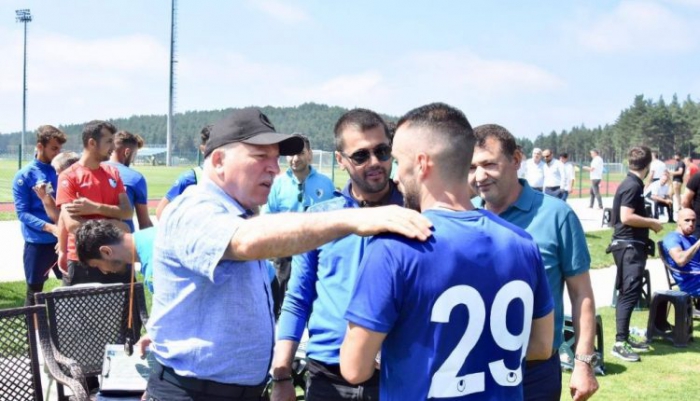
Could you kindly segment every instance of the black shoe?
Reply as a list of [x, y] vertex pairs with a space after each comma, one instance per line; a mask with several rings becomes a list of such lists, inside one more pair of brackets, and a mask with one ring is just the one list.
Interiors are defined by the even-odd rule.
[[677, 222], [674, 220], [668, 220], [667, 223], [671, 223], [675, 224]]

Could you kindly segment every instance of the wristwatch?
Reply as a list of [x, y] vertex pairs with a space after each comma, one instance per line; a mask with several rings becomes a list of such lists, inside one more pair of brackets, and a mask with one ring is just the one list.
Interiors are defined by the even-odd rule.
[[599, 359], [597, 353], [592, 353], [594, 354], [584, 355], [576, 354], [574, 359], [585, 363], [592, 367], [596, 365], [598, 363]]

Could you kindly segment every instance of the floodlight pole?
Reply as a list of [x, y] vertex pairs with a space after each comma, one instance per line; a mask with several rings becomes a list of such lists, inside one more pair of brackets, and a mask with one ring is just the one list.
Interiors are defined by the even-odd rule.
[[20, 10], [16, 10], [16, 21], [24, 24], [24, 41], [23, 64], [23, 116], [21, 140], [19, 147], [19, 167], [21, 169], [24, 150], [26, 127], [26, 102], [27, 86], [26, 82], [27, 60], [27, 23], [32, 21], [32, 17], [29, 9], [22, 9]]
[[169, 102], [167, 120], [166, 145], [166, 166], [171, 166], [172, 160], [172, 142], [173, 120], [174, 98], [174, 78], [175, 56], [175, 36], [176, 14], [176, 0], [171, 0], [171, 29], [170, 52], [169, 81]]

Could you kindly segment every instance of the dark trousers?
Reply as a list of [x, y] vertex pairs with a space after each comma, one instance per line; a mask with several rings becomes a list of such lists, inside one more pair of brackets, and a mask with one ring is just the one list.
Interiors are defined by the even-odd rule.
[[285, 257], [283, 258], [277, 258], [273, 260], [273, 265], [275, 269], [275, 280], [271, 283], [273, 303], [273, 311], [276, 320], [280, 317], [281, 309], [283, 303], [291, 273], [291, 265], [292, 257]]
[[[309, 359], [309, 374], [307, 378], [305, 401], [375, 401], [379, 399], [379, 371], [375, 371], [374, 376], [367, 381], [358, 385], [353, 385], [344, 380], [340, 374], [338, 365], [325, 365], [317, 361]], [[324, 366], [327, 374], [325, 374], [315, 367]]]
[[655, 207], [654, 208], [654, 218], [657, 219], [661, 213], [659, 212], [665, 209], [670, 222], [673, 222], [674, 220], [673, 210], [672, 205], [670, 205], [658, 202], [654, 202]]
[[561, 198], [563, 201], [567, 201], [569, 195], [569, 191], [565, 190], [561, 190]]
[[631, 314], [641, 295], [643, 287], [642, 282], [647, 256], [646, 250], [643, 244], [630, 243], [623, 248], [612, 251], [617, 269], [616, 288], [619, 292], [616, 307], [616, 341], [627, 341], [629, 334], [629, 329]]
[[559, 353], [554, 351], [552, 357], [545, 361], [532, 362], [524, 367], [523, 387], [524, 397], [524, 401], [540, 401], [559, 400], [561, 395], [562, 387], [562, 377]]
[[[44, 283], [48, 276], [49, 271], [53, 268], [56, 270], [57, 255], [54, 248], [55, 243], [45, 244], [37, 244], [25, 242], [23, 256], [23, 261], [26, 281], [27, 285], [25, 302], [25, 306], [32, 305], [35, 303], [34, 294], [38, 292], [42, 292]], [[59, 269], [56, 277], [61, 278]]]
[[132, 266], [128, 265], [125, 273], [119, 274], [103, 274], [100, 270], [84, 265], [78, 261], [68, 260], [68, 273], [63, 275], [63, 286], [69, 286], [86, 283], [98, 283], [107, 284], [120, 283], [125, 284], [130, 282], [130, 277]]
[[267, 400], [266, 396], [261, 395], [265, 386], [243, 386], [227, 385], [204, 380], [199, 380], [192, 378], [183, 378], [174, 374], [171, 369], [166, 372], [169, 368], [164, 367], [156, 362], [149, 378], [147, 387], [148, 401], [258, 401]]
[[603, 208], [601, 195], [600, 194], [600, 188], [599, 188], [601, 180], [599, 179], [593, 179], [592, 181], [591, 179], [590, 198], [590, 207], [592, 208], [594, 205], [594, 200], [597, 200], [598, 205], [601, 209]]

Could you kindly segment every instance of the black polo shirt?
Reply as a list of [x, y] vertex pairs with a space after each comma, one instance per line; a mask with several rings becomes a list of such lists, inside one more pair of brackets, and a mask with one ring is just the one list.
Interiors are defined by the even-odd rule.
[[649, 229], [633, 227], [626, 225], [621, 222], [620, 214], [621, 206], [625, 206], [633, 209], [635, 214], [646, 217], [645, 204], [643, 194], [644, 185], [642, 180], [632, 173], [629, 173], [619, 186], [614, 196], [611, 220], [614, 227], [614, 232], [613, 237], [616, 239], [622, 239], [646, 241], [649, 236]]

